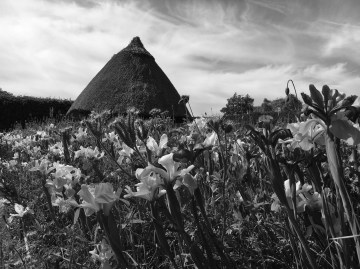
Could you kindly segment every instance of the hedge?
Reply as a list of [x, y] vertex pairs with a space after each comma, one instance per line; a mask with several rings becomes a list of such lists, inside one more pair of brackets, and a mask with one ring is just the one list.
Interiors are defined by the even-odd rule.
[[61, 117], [66, 114], [71, 105], [72, 105], [73, 101], [65, 99], [46, 98], [42, 98], [27, 96], [16, 96], [0, 89], [0, 130], [7, 130], [13, 127], [16, 123], [20, 123], [24, 129], [27, 121], [35, 121], [33, 120], [41, 121], [49, 117], [53, 118], [57, 118]]

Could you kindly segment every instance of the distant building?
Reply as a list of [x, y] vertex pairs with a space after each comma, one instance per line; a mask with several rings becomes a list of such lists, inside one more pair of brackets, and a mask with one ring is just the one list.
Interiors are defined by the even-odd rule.
[[183, 104], [179, 104], [180, 96], [176, 89], [166, 75], [158, 65], [153, 57], [144, 47], [139, 37], [135, 37], [128, 46], [112, 57], [109, 61], [90, 82], [77, 98], [66, 114], [87, 114], [92, 111], [96, 111], [111, 110], [111, 112], [119, 114], [125, 114], [128, 109], [134, 107], [139, 111], [141, 116], [148, 117], [150, 111], [154, 108], [169, 112], [169, 115], [174, 117], [179, 120], [189, 114]]

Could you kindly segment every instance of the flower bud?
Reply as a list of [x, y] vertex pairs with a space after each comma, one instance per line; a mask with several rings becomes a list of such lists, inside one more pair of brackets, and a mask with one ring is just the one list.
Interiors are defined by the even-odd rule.
[[289, 89], [288, 86], [285, 90], [285, 93], [288, 97], [289, 93]]

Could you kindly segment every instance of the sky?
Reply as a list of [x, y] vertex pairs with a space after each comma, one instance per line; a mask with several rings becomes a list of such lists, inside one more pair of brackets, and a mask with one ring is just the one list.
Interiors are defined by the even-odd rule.
[[[260, 105], [264, 98], [272, 100], [283, 97], [288, 80], [293, 79], [298, 94], [308, 91], [309, 84], [313, 84], [319, 89], [326, 84], [349, 95], [360, 93], [360, 1], [354, 0], [172, 0], [0, 0], [0, 88], [16, 95], [75, 99], [112, 56], [128, 45], [134, 36], [139, 36], [147, 50], [154, 56], [155, 60], [172, 82], [180, 95], [190, 95], [190, 104], [195, 115], [218, 114], [233, 94], [248, 95], [255, 99], [255, 105]], [[290, 86], [290, 93], [295, 91]]]

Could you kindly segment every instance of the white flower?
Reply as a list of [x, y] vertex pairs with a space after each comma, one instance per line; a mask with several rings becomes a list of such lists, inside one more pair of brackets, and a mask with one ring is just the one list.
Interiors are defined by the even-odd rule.
[[122, 164], [123, 160], [127, 157], [128, 158], [132, 157], [131, 156], [134, 152], [134, 150], [129, 147], [124, 143], [122, 143], [122, 149], [119, 153], [119, 157], [117, 161], [120, 164]]
[[284, 143], [290, 142], [293, 149], [299, 147], [304, 150], [307, 151], [314, 147], [314, 143], [321, 145], [324, 145], [325, 141], [324, 138], [325, 128], [325, 124], [319, 119], [310, 119], [305, 122], [301, 122], [289, 124], [286, 126], [290, 130], [293, 135], [293, 139], [289, 139]]
[[207, 128], [207, 121], [204, 117], [200, 117], [202, 118], [195, 119], [192, 123], [188, 124], [189, 128], [191, 132], [196, 132], [205, 133], [205, 132]]
[[50, 167], [50, 161], [46, 159], [41, 159], [41, 161], [37, 160], [35, 160], [35, 166], [28, 171], [40, 171], [43, 175], [47, 175], [48, 174], [53, 170], [55, 169], [54, 167]]
[[101, 152], [101, 154], [96, 146], [95, 149], [93, 149], [89, 147], [83, 148], [85, 147], [80, 146], [80, 150], [76, 151], [75, 152], [75, 156], [74, 158], [76, 159], [80, 157], [89, 158], [99, 159], [103, 157], [104, 156], [104, 152]]
[[236, 193], [237, 198], [239, 199], [240, 203], [244, 202], [244, 200], [240, 192], [238, 190]]
[[[314, 210], [321, 210], [322, 204], [321, 197], [319, 193], [315, 192], [312, 194], [309, 192], [313, 187], [306, 182], [300, 189], [300, 182], [297, 182], [295, 187], [296, 191], [296, 196], [295, 201], [296, 205], [296, 212], [299, 213], [305, 212], [305, 207], [307, 206]], [[291, 209], [293, 209], [292, 195], [291, 192], [289, 179], [284, 182], [285, 192], [288, 204]], [[278, 211], [280, 204], [279, 200], [274, 193], [272, 197], [274, 201], [271, 207], [273, 211]]]
[[105, 215], [109, 215], [112, 205], [120, 198], [121, 188], [115, 193], [113, 190], [113, 186], [109, 183], [99, 183], [94, 187], [83, 184], [78, 194], [82, 199], [82, 204], [78, 205], [83, 208], [84, 208], [86, 216], [89, 216], [98, 211], [103, 210]]
[[103, 142], [108, 141], [115, 144], [119, 144], [119, 138], [117, 134], [116, 135], [115, 131], [109, 133], [105, 133], [105, 138], [102, 139]]
[[10, 214], [10, 216], [14, 217], [18, 217], [22, 218], [25, 214], [30, 213], [34, 214], [33, 213], [33, 210], [29, 209], [28, 207], [24, 208], [22, 205], [15, 203], [15, 204], [14, 208], [17, 213], [18, 214]]
[[100, 269], [110, 269], [112, 268], [109, 263], [110, 258], [114, 255], [112, 250], [110, 246], [108, 245], [104, 239], [103, 239], [101, 243], [102, 244], [97, 244], [94, 249], [95, 250], [89, 251], [89, 252], [94, 260], [96, 260], [100, 261], [101, 265]]
[[78, 132], [73, 135], [75, 136], [77, 141], [81, 142], [81, 141], [85, 140], [88, 135], [87, 133], [87, 129], [81, 128], [81, 126], [78, 130]]
[[155, 141], [155, 139], [150, 136], [149, 137], [147, 141], [146, 147], [147, 145], [148, 149], [155, 153], [156, 156], [159, 156], [161, 153], [163, 149], [167, 147], [168, 139], [167, 135], [165, 134], [163, 134], [160, 139], [159, 144]]
[[46, 138], [49, 137], [47, 133], [44, 131], [37, 131], [36, 135], [42, 138]]
[[136, 172], [136, 176], [141, 182], [136, 184], [137, 189], [136, 193], [135, 191], [134, 193], [128, 185], [125, 190], [128, 193], [123, 197], [126, 198], [133, 197], [137, 197], [145, 199], [149, 201], [151, 201], [157, 198], [166, 193], [166, 192], [162, 187], [163, 181], [158, 174], [152, 172], [148, 174], [149, 173], [144, 173], [144, 169], [137, 169]]
[[62, 143], [61, 142], [57, 142], [57, 143], [51, 146], [49, 146], [49, 151], [55, 155], [58, 155], [63, 156], [64, 152]]
[[163, 179], [167, 182], [172, 182], [179, 176], [184, 176], [185, 174], [190, 172], [194, 167], [194, 165], [192, 165], [187, 168], [180, 170], [179, 171], [180, 165], [180, 163], [173, 160], [173, 153], [171, 153], [161, 157], [158, 161], [159, 164], [163, 166], [165, 170], [154, 166], [149, 163], [147, 168], [145, 168], [143, 172], [143, 176], [145, 176], [153, 171], [154, 172], [162, 176]]
[[205, 147], [215, 146], [218, 142], [218, 137], [215, 131], [214, 131], [211, 133], [206, 135], [206, 139], [204, 140], [203, 145]]
[[51, 174], [55, 177], [54, 178], [53, 183], [57, 189], [62, 188], [65, 184], [72, 185], [76, 184], [79, 180], [81, 176], [81, 170], [72, 166], [68, 165], [61, 164], [57, 162], [53, 164], [53, 169], [54, 167], [57, 171]]
[[54, 197], [54, 199], [52, 201], [52, 205], [54, 206], [58, 206], [59, 208], [59, 212], [65, 213], [69, 211], [70, 208], [74, 206], [77, 207], [79, 206], [77, 202], [72, 198], [66, 199], [66, 200], [62, 197]]

